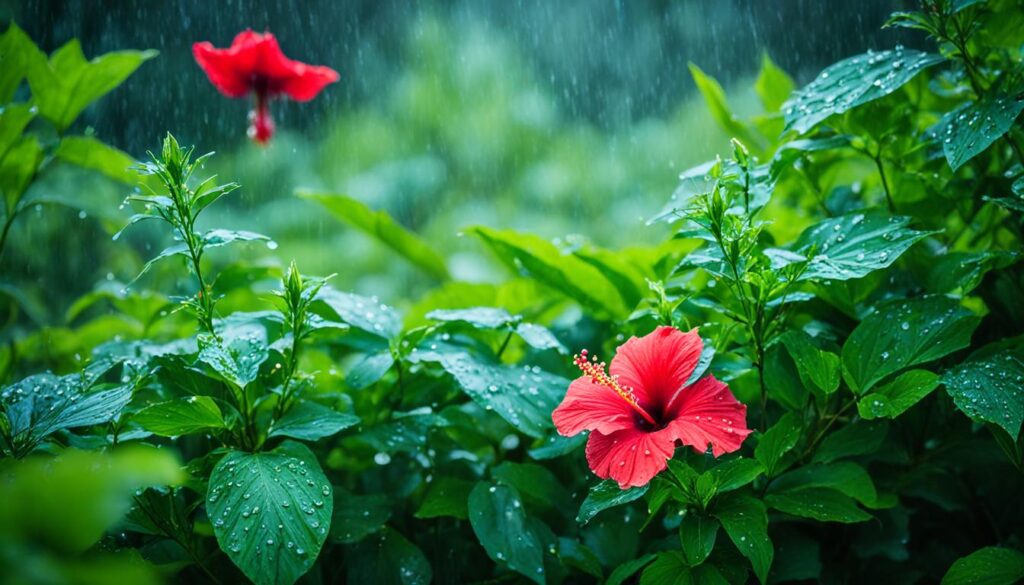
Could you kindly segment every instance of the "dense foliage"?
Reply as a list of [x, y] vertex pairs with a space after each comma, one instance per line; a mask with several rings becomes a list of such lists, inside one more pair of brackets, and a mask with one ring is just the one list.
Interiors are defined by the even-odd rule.
[[[396, 307], [333, 287], [330, 278], [304, 275], [296, 265], [218, 261], [219, 248], [277, 244], [256, 232], [205, 226], [201, 217], [239, 187], [206, 174], [202, 157], [169, 135], [143, 164], [91, 137], [66, 134], [80, 112], [130, 75], [151, 53], [124, 51], [87, 61], [74, 41], [47, 57], [13, 24], [0, 39], [0, 175], [4, 213], [0, 252], [5, 274], [22, 248], [3, 251], [12, 224], [31, 221], [40, 205], [60, 202], [31, 187], [48, 165], [76, 165], [140, 187], [123, 204], [135, 211], [127, 225], [160, 225], [167, 246], [150, 252], [133, 283], [104, 283], [68, 310], [77, 328], [27, 328], [25, 316], [38, 310], [18, 286], [0, 283], [8, 318], [0, 361], [0, 571], [14, 582], [192, 582], [319, 583], [603, 582], [608, 583], [882, 582], [1013, 583], [1024, 577], [1024, 512], [1018, 501], [1024, 479], [1024, 271], [1019, 261], [1024, 228], [1024, 137], [1016, 120], [1024, 105], [1024, 14], [1013, 1], [936, 1], [893, 16], [886, 25], [922, 30], [934, 44], [928, 51], [897, 47], [840, 60], [801, 89], [766, 57], [755, 85], [764, 113], [746, 121], [733, 114], [718, 83], [695, 66], [691, 71], [715, 121], [734, 138], [731, 153], [689, 171], [652, 224], [669, 223], [674, 236], [659, 245], [612, 250], [567, 238], [554, 243], [527, 233], [470, 225], [463, 229], [509, 270], [498, 286], [456, 282], [447, 261], [428, 241], [353, 197], [312, 189], [299, 192], [439, 283], [425, 295]], [[609, 358], [624, 341], [661, 325], [698, 330], [705, 343], [697, 374], [712, 372], [746, 405], [751, 434], [738, 452], [720, 457], [683, 447], [650, 484], [625, 490], [594, 478], [582, 453], [586, 436], [560, 437], [550, 418], [576, 373], [568, 355], [586, 346]], [[161, 291], [151, 286], [156, 268], [179, 272], [183, 284]]]

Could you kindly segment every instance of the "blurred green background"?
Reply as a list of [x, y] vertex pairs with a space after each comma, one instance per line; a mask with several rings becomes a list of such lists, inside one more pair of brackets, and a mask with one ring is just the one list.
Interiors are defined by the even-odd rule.
[[[338, 273], [334, 284], [400, 304], [437, 284], [368, 237], [331, 217], [318, 204], [295, 197], [295, 188], [306, 187], [350, 194], [418, 232], [448, 258], [456, 280], [492, 281], [503, 275], [475, 240], [457, 237], [461, 228], [477, 224], [531, 231], [571, 246], [583, 240], [614, 247], [657, 242], [666, 236], [664, 229], [644, 226], [676, 186], [678, 172], [726, 151], [727, 138], [715, 125], [695, 90], [686, 65], [692, 61], [723, 84], [738, 115], [756, 114], [758, 106], [750, 87], [765, 52], [802, 84], [823, 66], [845, 56], [906, 41], [905, 34], [877, 26], [906, 3], [876, 0], [855, 3], [720, 1], [504, 1], [190, 2], [2, 0], [0, 22], [16, 20], [47, 53], [76, 36], [89, 57], [120, 48], [157, 49], [161, 54], [81, 117], [73, 131], [87, 132], [140, 158], [168, 131], [200, 151], [218, 151], [207, 169], [243, 186], [204, 216], [207, 225], [259, 231], [275, 238], [276, 250], [253, 244], [242, 255], [275, 266], [295, 257], [304, 273]], [[105, 280], [130, 282], [143, 262], [166, 244], [167, 235], [153, 225], [112, 243], [108, 235], [127, 220], [130, 210], [119, 208], [125, 186], [57, 165], [33, 187], [74, 206], [75, 210], [39, 206], [17, 223], [5, 264], [11, 278], [34, 286], [42, 320], [57, 321], [74, 298]], [[215, 91], [191, 58], [191, 43], [205, 39], [222, 48], [245, 27], [275, 32], [288, 57], [337, 69], [342, 78], [311, 103], [274, 102], [278, 133], [267, 149], [245, 140], [247, 101], [226, 99]], [[188, 286], [176, 265], [139, 283], [145, 287]]]

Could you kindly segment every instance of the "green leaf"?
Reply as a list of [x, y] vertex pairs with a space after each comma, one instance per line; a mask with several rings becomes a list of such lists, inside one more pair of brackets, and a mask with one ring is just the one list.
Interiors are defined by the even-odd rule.
[[648, 554], [643, 556], [623, 563], [614, 569], [605, 582], [605, 585], [620, 585], [656, 558], [656, 554]]
[[1024, 102], [1011, 95], [985, 95], [981, 100], [953, 110], [946, 114], [932, 130], [936, 138], [942, 141], [943, 151], [950, 167], [954, 172], [968, 161], [984, 151], [993, 143], [1009, 131], [1017, 117], [1024, 108]]
[[429, 319], [449, 323], [463, 323], [480, 330], [512, 330], [525, 342], [532, 347], [540, 350], [555, 349], [561, 353], [567, 353], [566, 349], [548, 329], [542, 326], [530, 323], [522, 323], [520, 317], [509, 314], [505, 309], [492, 307], [476, 307], [461, 309], [441, 309], [432, 311], [425, 316]]
[[8, 148], [0, 163], [0, 203], [5, 204], [5, 220], [13, 212], [17, 210], [21, 197], [28, 188], [43, 158], [43, 151], [37, 139], [33, 135], [23, 138]]
[[781, 336], [781, 340], [789, 352], [797, 368], [799, 375], [805, 386], [814, 387], [826, 394], [830, 394], [838, 389], [840, 381], [840, 360], [838, 356], [830, 352], [819, 349], [813, 342], [811, 337], [801, 330], [791, 330]]
[[40, 52], [32, 56], [27, 75], [34, 99], [42, 116], [53, 123], [59, 132], [63, 133], [86, 107], [118, 86], [144, 62], [158, 54], [154, 51], [118, 51], [105, 54], [90, 61], [86, 60], [77, 39], [73, 39], [53, 53], [48, 61]]
[[1013, 549], [997, 547], [985, 547], [973, 553], [954, 562], [941, 581], [942, 585], [1012, 585], [1024, 578], [1024, 553]]
[[690, 63], [689, 69], [699, 91], [703, 97], [710, 111], [712, 117], [725, 132], [728, 136], [737, 138], [746, 145], [753, 148], [761, 147], [762, 140], [758, 137], [733, 114], [728, 104], [725, 93], [716, 80], [705, 74], [696, 64]]
[[657, 554], [656, 558], [644, 570], [639, 579], [639, 585], [695, 585], [697, 582], [682, 553], [675, 551], [666, 551]]
[[394, 308], [379, 302], [376, 298], [366, 297], [350, 293], [338, 291], [328, 286], [324, 286], [318, 291], [316, 299], [328, 306], [335, 315], [337, 319], [361, 331], [384, 338], [394, 338], [402, 331], [402, 317]]
[[56, 157], [63, 161], [82, 168], [96, 171], [114, 180], [125, 184], [134, 186], [139, 184], [139, 174], [129, 169], [138, 163], [131, 156], [90, 136], [69, 136], [62, 139], [55, 153]]
[[313, 441], [332, 436], [343, 430], [360, 423], [360, 418], [353, 414], [339, 411], [319, 403], [308, 400], [301, 400], [288, 409], [286, 413], [271, 426], [268, 437], [287, 437], [309, 441]]
[[199, 349], [198, 360], [212, 369], [220, 378], [238, 388], [243, 389], [249, 384], [257, 379], [260, 367], [269, 356], [268, 349], [264, 341], [250, 337], [238, 337], [231, 339], [219, 340], [207, 334], [199, 335]]
[[380, 530], [391, 516], [391, 504], [387, 496], [379, 494], [371, 495], [355, 495], [335, 487], [334, 500], [334, 506], [329, 534], [332, 542], [343, 543], [355, 543]]
[[827, 463], [848, 457], [852, 457], [874, 453], [884, 441], [887, 433], [887, 424], [881, 421], [871, 422], [858, 421], [842, 428], [826, 436], [817, 449], [812, 459], [814, 463]]
[[393, 529], [385, 528], [382, 532], [359, 543], [351, 549], [351, 554], [344, 555], [347, 562], [346, 583], [371, 583], [385, 585], [428, 585], [432, 580], [433, 575], [431, 566], [425, 555], [417, 546]]
[[824, 220], [804, 231], [795, 243], [797, 252], [810, 258], [807, 268], [800, 276], [800, 280], [846, 280], [864, 277], [871, 272], [888, 267], [912, 245], [934, 233], [914, 230], [906, 228], [912, 218], [899, 216], [890, 216], [874, 213], [855, 213]]
[[798, 490], [767, 494], [764, 502], [774, 509], [796, 516], [809, 518], [824, 522], [854, 523], [871, 520], [872, 516], [857, 507], [854, 500], [838, 491], [826, 488], [810, 488]]
[[430, 244], [417, 235], [398, 224], [387, 212], [372, 210], [359, 200], [342, 194], [300, 190], [296, 193], [300, 197], [318, 202], [337, 218], [373, 237], [413, 264], [439, 280], [448, 280], [450, 277], [444, 258], [437, 253]]
[[605, 480], [591, 487], [587, 497], [581, 506], [576, 519], [579, 524], [585, 525], [599, 513], [608, 509], [635, 501], [642, 497], [647, 493], [649, 486], [638, 487], [622, 490], [614, 480]]
[[495, 480], [514, 487], [523, 495], [525, 501], [536, 509], [546, 508], [564, 512], [573, 509], [573, 498], [553, 473], [546, 468], [536, 464], [507, 462], [506, 460], [492, 470], [492, 475]]
[[332, 489], [312, 452], [301, 443], [285, 442], [272, 451], [257, 453], [232, 451], [219, 461], [211, 474], [206, 502], [206, 508], [220, 547], [248, 578], [258, 585], [291, 585], [311, 568], [327, 536], [331, 521], [333, 506]]
[[827, 464], [819, 464], [804, 466], [779, 476], [770, 484], [768, 493], [790, 492], [813, 488], [830, 488], [852, 498], [869, 507], [876, 503], [877, 493], [870, 476], [864, 468], [852, 462], [839, 462]]
[[569, 380], [541, 370], [536, 367], [496, 364], [473, 359], [466, 352], [438, 351], [417, 351], [414, 360], [437, 363], [454, 378], [460, 389], [486, 410], [495, 412], [520, 431], [532, 437], [539, 438], [547, 436], [553, 428], [551, 413], [557, 406], [569, 385]]
[[936, 293], [951, 293], [958, 290], [962, 294], [966, 295], [978, 286], [989, 271], [1005, 268], [1015, 263], [1020, 257], [1019, 253], [1004, 251], [987, 251], [983, 252], [960, 252], [945, 254], [932, 259], [925, 281], [928, 291]]
[[558, 558], [568, 567], [576, 569], [588, 575], [593, 576], [599, 579], [603, 578], [603, 572], [600, 561], [592, 550], [575, 539], [563, 537], [559, 537]]
[[948, 297], [931, 295], [912, 299], [888, 301], [880, 304], [851, 332], [842, 349], [844, 377], [854, 393], [863, 394], [887, 376], [908, 367], [933, 361], [969, 345], [972, 334], [981, 319], [962, 307], [959, 301]]
[[4, 160], [10, 149], [20, 141], [24, 130], [35, 116], [37, 110], [28, 104], [12, 104], [0, 109], [0, 161]]
[[[12, 100], [17, 89], [27, 72], [30, 61], [38, 51], [37, 47], [23, 30], [15, 23], [11, 21], [6, 31], [0, 38], [0, 103], [7, 104]], [[0, 159], [3, 153], [0, 148]]]
[[915, 369], [904, 372], [888, 383], [877, 388], [872, 392], [860, 398], [857, 404], [858, 411], [863, 419], [870, 419], [882, 417], [889, 418], [895, 418], [907, 410], [933, 391], [939, 384], [939, 376], [931, 372], [924, 370]]
[[718, 492], [721, 493], [738, 489], [752, 482], [759, 476], [764, 473], [765, 469], [761, 462], [755, 459], [740, 457], [723, 462], [705, 472], [715, 477]]
[[779, 466], [783, 456], [795, 447], [799, 439], [802, 426], [798, 414], [789, 411], [774, 425], [762, 435], [755, 449], [755, 457], [763, 466], [767, 477], [773, 477], [780, 471]]
[[712, 513], [721, 523], [723, 528], [739, 551], [750, 560], [753, 570], [762, 584], [766, 583], [769, 570], [771, 566], [774, 554], [772, 542], [768, 536], [767, 529], [768, 522], [765, 508], [762, 502], [750, 496], [737, 492], [724, 495], [718, 500]]
[[1024, 352], [1019, 348], [1010, 348], [971, 359], [948, 371], [942, 376], [942, 381], [958, 408], [973, 420], [992, 423], [1001, 427], [1015, 440], [1019, 437], [1024, 414], [1024, 395], [1021, 390], [1024, 379]]
[[545, 460], [560, 457], [568, 454], [574, 451], [583, 445], [587, 439], [587, 434], [581, 434], [570, 437], [565, 437], [554, 433], [544, 440], [542, 445], [529, 450], [530, 457], [537, 460]]
[[696, 512], [690, 512], [684, 516], [680, 525], [680, 535], [683, 557], [686, 564], [692, 567], [699, 565], [704, 562], [713, 550], [720, 523], [712, 517], [705, 516]]
[[468, 502], [469, 519], [474, 532], [490, 558], [495, 562], [521, 574], [540, 585], [545, 584], [543, 544], [528, 522], [519, 492], [511, 486], [478, 482], [470, 494]]
[[898, 47], [894, 50], [870, 52], [843, 60], [824, 69], [815, 80], [797, 92], [783, 106], [786, 122], [786, 130], [794, 129], [802, 135], [834, 114], [839, 114], [889, 94], [898, 89], [924, 69], [945, 60], [940, 56]]
[[468, 519], [468, 498], [471, 491], [474, 486], [474, 482], [443, 476], [430, 483], [423, 500], [414, 516], [418, 518], [431, 518], [447, 516], [462, 519]]
[[601, 272], [588, 263], [571, 254], [564, 254], [548, 241], [534, 235], [510, 231], [501, 231], [483, 227], [473, 227], [468, 232], [475, 234], [491, 249], [493, 253], [518, 274], [527, 275], [560, 292], [603, 317], [626, 318], [631, 308], [625, 306], [617, 290]]
[[204, 244], [206, 248], [213, 248], [222, 246], [239, 241], [245, 242], [252, 241], [268, 241], [270, 238], [264, 235], [249, 231], [240, 231], [220, 229], [211, 229], [203, 235]]
[[760, 71], [754, 85], [755, 90], [758, 95], [765, 110], [771, 113], [778, 112], [795, 88], [794, 83], [790, 77], [772, 61], [766, 52], [762, 54]]
[[355, 390], [361, 390], [381, 380], [392, 367], [395, 360], [390, 350], [387, 350], [368, 355], [349, 370], [345, 380], [347, 386]]
[[131, 420], [145, 430], [161, 436], [171, 437], [189, 434], [210, 429], [221, 428], [225, 426], [221, 410], [211, 398], [204, 396], [190, 396], [151, 405], [132, 415]]

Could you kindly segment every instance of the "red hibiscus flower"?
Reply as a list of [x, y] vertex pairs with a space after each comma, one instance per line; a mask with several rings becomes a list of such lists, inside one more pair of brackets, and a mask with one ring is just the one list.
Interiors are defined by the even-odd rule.
[[746, 428], [746, 406], [738, 402], [726, 385], [709, 375], [689, 385], [687, 381], [697, 366], [703, 344], [696, 330], [684, 333], [673, 327], [660, 327], [645, 337], [630, 339], [619, 348], [607, 374], [603, 362], [598, 363], [596, 357], [589, 361], [586, 349], [573, 359], [584, 374], [572, 382], [564, 399], [552, 416], [558, 432], [565, 436], [573, 436], [585, 430], [592, 431], [585, 450], [589, 465], [598, 477], [615, 479], [622, 489], [645, 485], [666, 467], [679, 443], [704, 453], [710, 445], [714, 457], [737, 450], [751, 430]]
[[327, 67], [309, 65], [289, 59], [283, 54], [274, 35], [270, 33], [260, 34], [249, 29], [236, 36], [230, 48], [218, 49], [207, 41], [193, 44], [193, 55], [214, 86], [224, 95], [233, 98], [242, 98], [251, 93], [255, 95], [255, 106], [249, 115], [250, 125], [248, 131], [249, 137], [261, 144], [265, 144], [273, 136], [274, 124], [268, 110], [268, 101], [281, 95], [286, 95], [296, 101], [308, 101], [314, 98], [325, 86], [338, 80], [338, 73]]

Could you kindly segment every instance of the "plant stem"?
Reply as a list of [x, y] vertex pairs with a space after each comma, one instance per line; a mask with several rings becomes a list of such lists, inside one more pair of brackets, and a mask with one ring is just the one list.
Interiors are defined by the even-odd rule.
[[896, 209], [884, 168], [880, 153], [874, 156], [873, 159], [876, 165], [886, 197], [887, 202], [890, 213], [896, 214]]
[[496, 358], [500, 361], [501, 357], [508, 346], [515, 330], [510, 329], [507, 334], [501, 346], [496, 355]]

